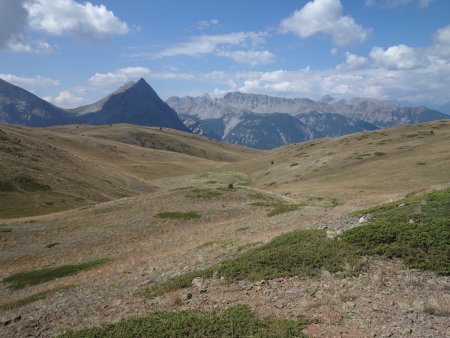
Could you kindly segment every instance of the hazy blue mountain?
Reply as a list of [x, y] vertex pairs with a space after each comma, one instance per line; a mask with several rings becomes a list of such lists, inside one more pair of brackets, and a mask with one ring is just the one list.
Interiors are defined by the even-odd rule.
[[375, 130], [379, 128], [365, 121], [347, 117], [336, 113], [312, 112], [302, 113], [296, 115], [295, 117], [304, 123], [309, 128], [315, 131], [314, 138], [331, 137], [339, 136], [358, 132]]
[[19, 87], [13, 85], [1, 79], [0, 80], [0, 123], [23, 125], [33, 127], [41, 127], [66, 124], [73, 122], [73, 116], [64, 110], [59, 108], [29, 92]]
[[227, 142], [264, 150], [299, 142], [309, 140], [313, 137], [314, 131], [310, 129], [303, 123], [299, 120], [287, 114], [278, 113], [266, 114], [261, 114], [254, 113], [250, 114], [244, 114], [240, 117], [240, 121], [222, 138]]

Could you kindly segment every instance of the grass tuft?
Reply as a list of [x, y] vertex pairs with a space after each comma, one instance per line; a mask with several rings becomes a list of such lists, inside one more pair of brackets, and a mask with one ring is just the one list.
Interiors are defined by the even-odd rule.
[[31, 271], [18, 273], [10, 276], [4, 279], [3, 281], [9, 284], [8, 288], [15, 290], [21, 289], [26, 287], [43, 283], [56, 279], [76, 274], [83, 271], [89, 270], [112, 261], [108, 258], [103, 258], [97, 260], [75, 265], [67, 265], [61, 266], [54, 268], [46, 268], [38, 270]]
[[119, 337], [123, 338], [132, 337], [301, 337], [307, 337], [302, 331], [309, 321], [304, 317], [295, 320], [277, 319], [261, 319], [246, 305], [237, 305], [222, 311], [210, 312], [195, 310], [187, 310], [176, 312], [156, 312], [142, 318], [136, 318], [100, 327], [83, 330], [78, 332], [69, 331], [59, 337], [64, 338], [70, 338]]
[[198, 198], [209, 199], [223, 195], [220, 191], [209, 189], [194, 188], [189, 192], [186, 195], [186, 197]]
[[175, 219], [188, 220], [193, 219], [200, 218], [202, 214], [200, 212], [196, 211], [189, 211], [185, 212], [179, 211], [168, 211], [164, 212], [161, 212], [153, 216], [157, 218], [168, 219]]
[[29, 304], [45, 298], [51, 294], [55, 293], [75, 287], [75, 285], [68, 285], [64, 286], [58, 287], [52, 289], [37, 293], [30, 296], [13, 302], [5, 303], [0, 305], [0, 311], [10, 311]]

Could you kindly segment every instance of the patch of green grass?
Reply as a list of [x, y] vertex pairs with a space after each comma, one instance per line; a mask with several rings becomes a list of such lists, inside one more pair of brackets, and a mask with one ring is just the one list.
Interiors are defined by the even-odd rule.
[[295, 162], [293, 163], [292, 163], [288, 166], [292, 167], [296, 166], [299, 164]]
[[300, 208], [300, 204], [289, 204], [281, 201], [269, 196], [265, 195], [261, 193], [257, 193], [250, 196], [257, 201], [255, 201], [250, 204], [256, 206], [261, 206], [270, 208], [267, 214], [268, 218], [279, 214], [297, 210]]
[[248, 226], [244, 226], [246, 227], [241, 227], [235, 230], [236, 235], [237, 234], [241, 232], [245, 232], [251, 228]]
[[426, 165], [426, 162], [418, 162], [415, 164], [423, 166], [424, 165]]
[[0, 181], [0, 192], [10, 192], [17, 191], [17, 190], [13, 183], [9, 181]]
[[358, 247], [358, 253], [362, 255], [383, 255], [387, 257], [400, 257], [408, 267], [422, 269], [431, 270], [443, 275], [450, 275], [450, 189], [446, 189], [427, 194], [408, 198], [362, 211], [358, 214], [373, 214], [370, 223], [347, 231], [342, 239]]
[[280, 214], [297, 210], [301, 207], [300, 206], [299, 204], [290, 204], [282, 203], [278, 203], [271, 206], [272, 210], [268, 212], [267, 216], [270, 217]]
[[209, 189], [195, 188], [186, 194], [186, 197], [197, 198], [209, 199], [223, 195], [220, 191]]
[[97, 260], [75, 265], [67, 265], [61, 266], [54, 268], [46, 268], [38, 270], [31, 271], [18, 273], [10, 276], [4, 279], [3, 281], [9, 284], [8, 288], [15, 290], [21, 289], [31, 285], [35, 285], [47, 282], [51, 280], [68, 276], [76, 274], [83, 271], [89, 270], [112, 261], [108, 258], [103, 258]]
[[153, 216], [157, 218], [168, 219], [176, 219], [187, 220], [199, 218], [202, 216], [201, 212], [195, 211], [185, 211], [187, 212], [179, 211], [174, 211], [170, 212], [169, 211], [165, 212], [161, 212]]
[[37, 293], [25, 298], [13, 302], [3, 303], [5, 304], [0, 304], [0, 311], [10, 311], [29, 304], [45, 298], [51, 294], [55, 293], [75, 287], [75, 285], [67, 285], [65, 286], [57, 287], [52, 289]]
[[215, 271], [229, 281], [235, 281], [245, 279], [257, 280], [298, 275], [316, 275], [323, 269], [333, 272], [343, 271], [349, 267], [357, 267], [357, 257], [355, 248], [347, 242], [327, 238], [325, 230], [298, 230], [278, 237], [266, 244], [249, 250], [234, 259], [225, 261], [205, 270], [195, 271], [171, 278], [164, 282], [155, 285], [142, 294], [147, 297], [153, 298], [171, 291], [189, 287], [195, 277], [211, 278]]
[[52, 248], [59, 244], [58, 242], [54, 242], [56, 243], [51, 243], [45, 246], [48, 248]]
[[48, 185], [42, 184], [36, 181], [35, 179], [25, 175], [20, 175], [15, 177], [14, 176], [14, 181], [18, 184], [19, 184], [20, 188], [24, 190], [29, 192], [42, 191], [46, 191], [50, 190], [50, 186]]
[[375, 152], [374, 155], [379, 157], [384, 156], [387, 154], [383, 152]]
[[0, 233], [7, 233], [12, 232], [12, 228], [0, 228]]
[[102, 337], [107, 338], [156, 337], [300, 337], [307, 337], [302, 331], [309, 321], [305, 318], [300, 318], [295, 320], [279, 319], [264, 319], [259, 317], [246, 305], [236, 305], [225, 310], [210, 312], [195, 310], [187, 310], [176, 312], [155, 312], [145, 317], [131, 319], [95, 328], [87, 329], [78, 332], [70, 331], [58, 337], [65, 338], [87, 338]]
[[200, 178], [206, 178], [210, 180], [214, 180], [222, 184], [232, 184], [246, 186], [250, 185], [251, 183], [250, 179], [245, 175], [241, 173], [235, 172], [226, 171], [221, 168], [217, 168], [200, 173], [197, 177]]

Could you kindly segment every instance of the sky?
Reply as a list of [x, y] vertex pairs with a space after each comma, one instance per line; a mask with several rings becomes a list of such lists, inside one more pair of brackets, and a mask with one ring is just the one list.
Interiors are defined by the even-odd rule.
[[0, 78], [26, 89], [61, 107], [70, 108], [96, 101], [127, 82], [145, 78], [163, 99], [173, 96], [197, 96], [207, 93], [215, 98], [231, 91], [266, 94], [274, 96], [319, 98], [327, 94], [338, 98], [367, 97], [405, 104], [437, 106], [450, 102], [450, 0], [260, 0], [188, 0], [89, 0], [0, 0]]

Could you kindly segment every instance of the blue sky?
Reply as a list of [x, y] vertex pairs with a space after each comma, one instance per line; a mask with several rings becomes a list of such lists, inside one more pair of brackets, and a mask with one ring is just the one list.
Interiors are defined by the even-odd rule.
[[218, 97], [229, 91], [253, 92], [277, 96], [319, 98], [324, 95], [339, 97], [368, 97], [413, 104], [443, 104], [450, 101], [450, 0], [357, 0], [265, 1], [161, 0], [143, 1], [104, 0], [94, 1], [58, 0], [0, 0], [0, 77], [24, 88], [62, 107], [73, 107], [97, 100], [123, 84], [144, 77], [162, 97], [209, 94]]

